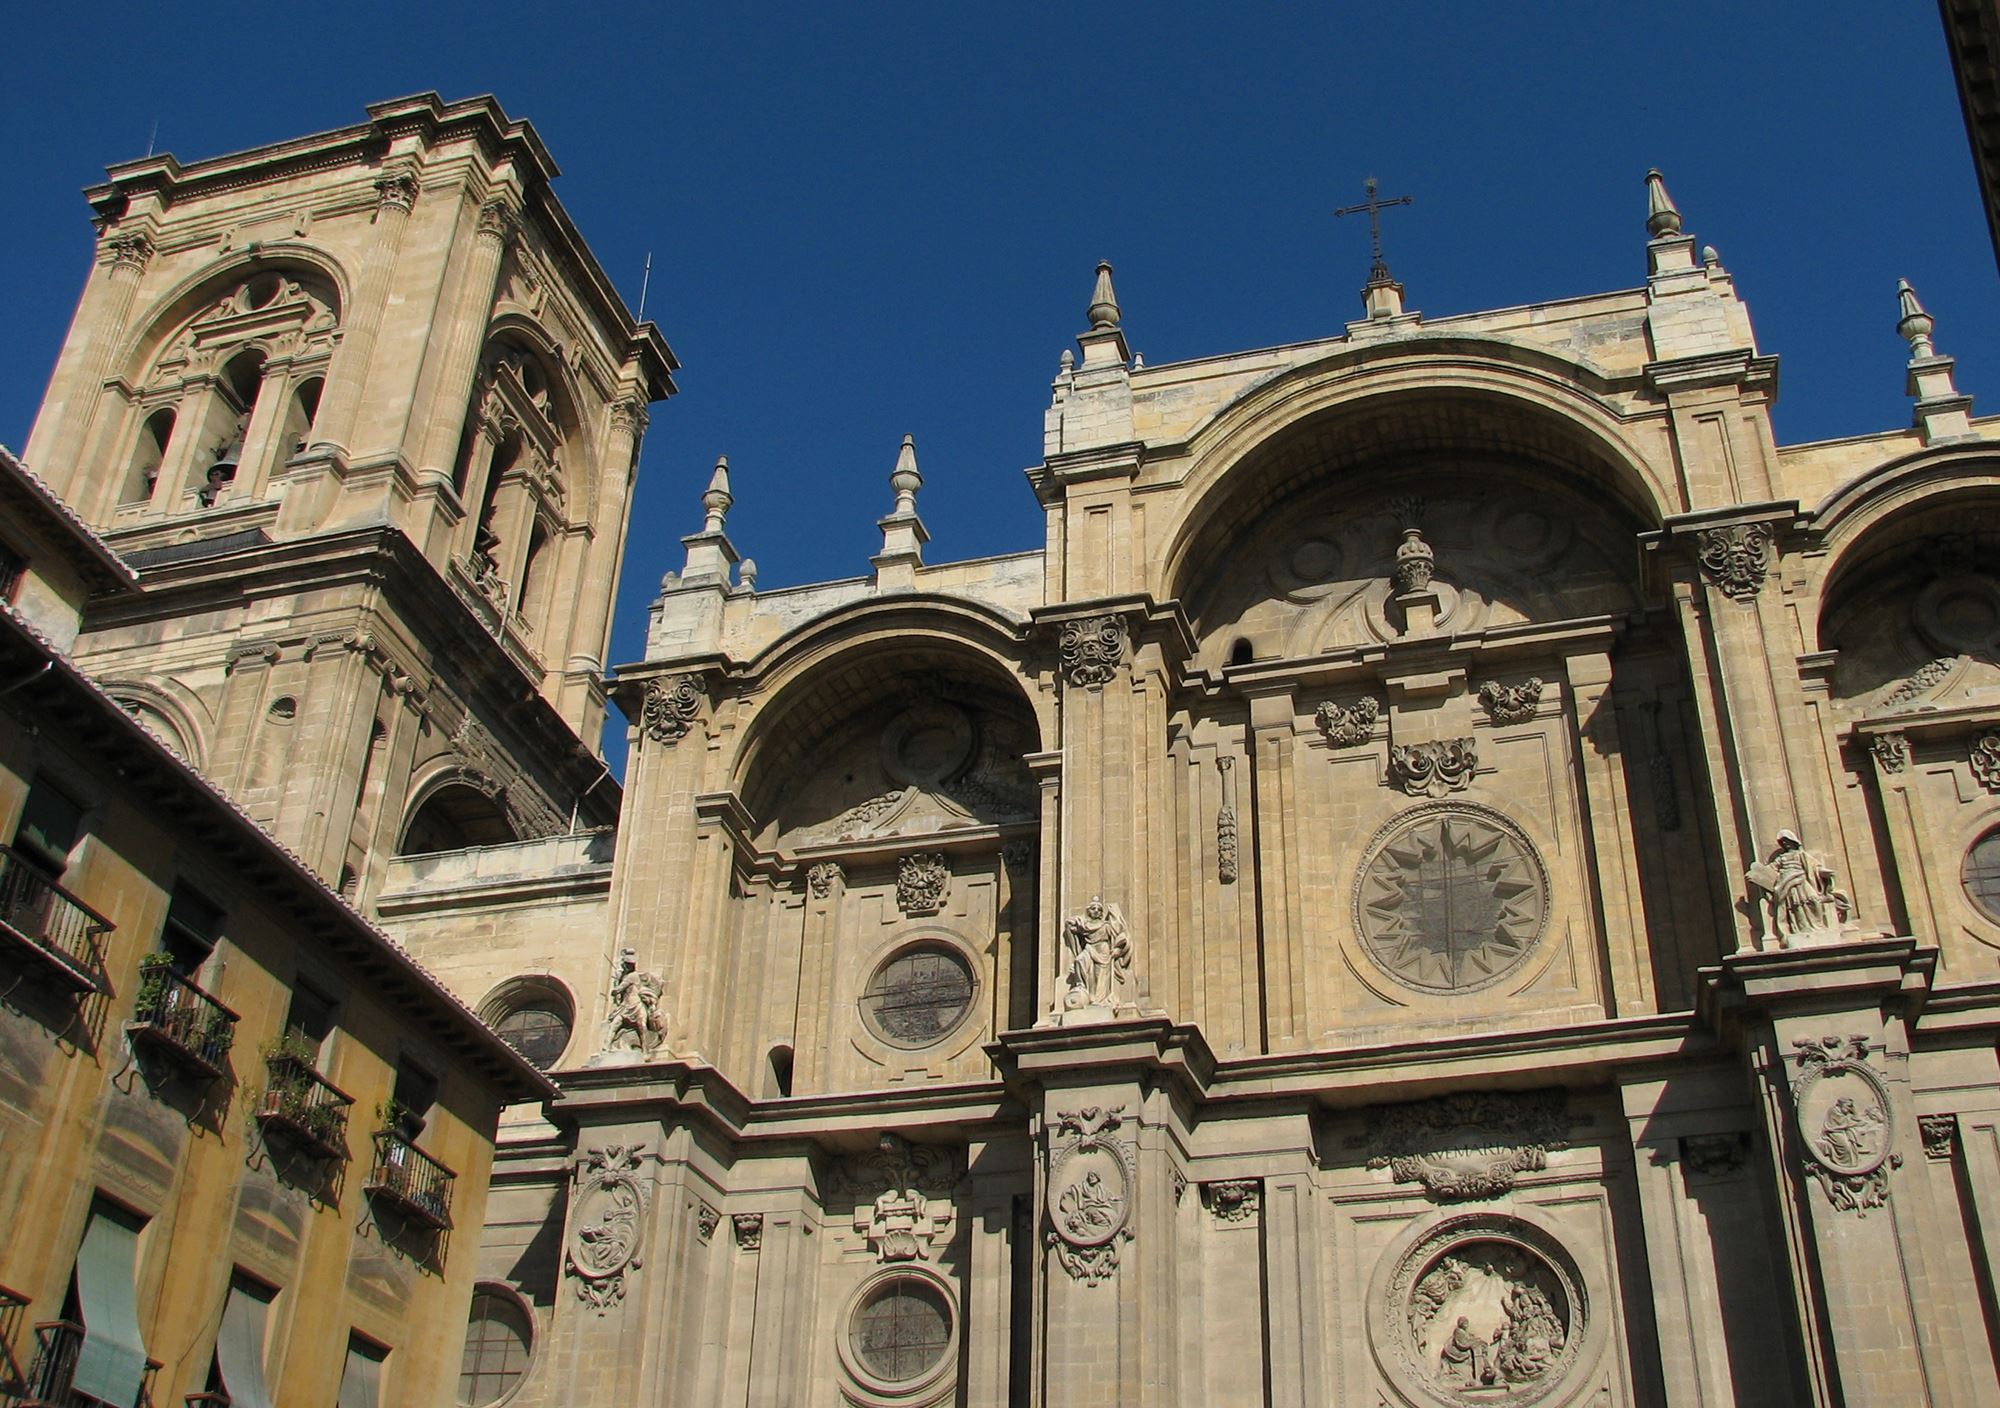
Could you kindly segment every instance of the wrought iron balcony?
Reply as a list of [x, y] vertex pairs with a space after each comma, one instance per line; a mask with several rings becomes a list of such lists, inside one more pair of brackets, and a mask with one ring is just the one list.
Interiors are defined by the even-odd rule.
[[412, 1219], [437, 1230], [451, 1228], [450, 1205], [455, 1174], [396, 1131], [385, 1129], [374, 1134], [375, 1160], [365, 1191], [389, 1203]]
[[18, 1403], [21, 1408], [152, 1408], [151, 1387], [160, 1362], [148, 1359], [141, 1387], [130, 1405], [109, 1403], [73, 1388], [78, 1358], [82, 1349], [85, 1332], [83, 1324], [72, 1321], [39, 1322], [35, 1327], [37, 1350]]
[[24, 856], [10, 847], [0, 846], [0, 938], [8, 939], [50, 980], [72, 992], [104, 991], [100, 936], [111, 932], [115, 926], [63, 889]]
[[134, 1016], [127, 1028], [134, 1041], [151, 1047], [201, 1075], [213, 1078], [221, 1076], [234, 1039], [237, 1014], [189, 979], [174, 971], [164, 954], [152, 954], [142, 961], [140, 986]]
[[324, 1079], [304, 1053], [280, 1049], [267, 1055], [265, 1061], [269, 1079], [257, 1117], [268, 1137], [278, 1133], [322, 1158], [337, 1159], [346, 1157], [345, 1137], [352, 1098]]

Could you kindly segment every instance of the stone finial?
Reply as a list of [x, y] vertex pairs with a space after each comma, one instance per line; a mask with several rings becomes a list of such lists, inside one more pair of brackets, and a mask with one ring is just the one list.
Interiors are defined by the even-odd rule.
[[1720, 261], [1719, 253], [1714, 245], [1704, 245], [1701, 250], [1700, 257], [1704, 269], [1715, 269], [1719, 267]]
[[746, 591], [755, 591], [758, 573], [758, 568], [754, 559], [744, 557], [738, 567], [739, 586]]
[[707, 488], [702, 497], [702, 503], [706, 516], [703, 531], [709, 533], [723, 532], [726, 515], [734, 502], [730, 487], [728, 463], [726, 456], [720, 456], [717, 461]]
[[894, 468], [890, 477], [890, 483], [896, 497], [894, 513], [900, 515], [915, 514], [915, 496], [924, 481], [918, 469], [913, 435], [906, 434], [902, 440]]
[[1068, 348], [1064, 348], [1060, 354], [1059, 363], [1059, 374], [1065, 377], [1069, 376], [1074, 370], [1076, 361], [1074, 352]]
[[1091, 302], [1087, 310], [1087, 318], [1093, 330], [1107, 330], [1119, 328], [1121, 324], [1121, 311], [1112, 285], [1112, 265], [1107, 261], [1099, 261], [1096, 267], [1096, 275]]
[[1931, 335], [1934, 328], [1934, 321], [1922, 307], [1912, 285], [1905, 279], [1898, 282], [1899, 316], [1897, 331], [1910, 345], [1913, 359], [1935, 356], [1935, 350]]
[[1647, 196], [1647, 214], [1646, 227], [1650, 236], [1656, 239], [1676, 236], [1682, 233], [1682, 217], [1665, 187], [1662, 174], [1656, 167], [1648, 171], [1645, 180]]

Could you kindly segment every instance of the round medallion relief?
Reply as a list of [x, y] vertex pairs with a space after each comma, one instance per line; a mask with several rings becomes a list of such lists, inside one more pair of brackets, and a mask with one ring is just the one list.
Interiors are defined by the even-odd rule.
[[1578, 1266], [1556, 1239], [1538, 1226], [1503, 1215], [1479, 1214], [1446, 1219], [1415, 1239], [1394, 1262], [1375, 1329], [1376, 1354], [1408, 1402], [1459, 1406], [1500, 1400], [1513, 1405], [1537, 1404], [1555, 1395], [1597, 1351], [1592, 1300]]
[[1419, 808], [1392, 821], [1371, 846], [1358, 872], [1355, 902], [1355, 929], [1369, 958], [1402, 985], [1429, 993], [1458, 993], [1476, 990], [1500, 981], [1526, 959], [1546, 928], [1549, 905], [1548, 877], [1533, 846], [1517, 828], [1497, 814], [1461, 803]]

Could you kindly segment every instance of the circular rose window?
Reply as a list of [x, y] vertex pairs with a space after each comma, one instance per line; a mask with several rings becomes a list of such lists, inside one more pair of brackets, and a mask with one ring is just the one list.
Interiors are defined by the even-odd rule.
[[1961, 880], [1967, 896], [1986, 918], [2000, 924], [2000, 829], [1994, 829], [1981, 836], [1969, 849], [1962, 864]]
[[1534, 847], [1518, 829], [1496, 814], [1458, 804], [1421, 809], [1398, 818], [1375, 840], [1360, 868], [1355, 899], [1355, 925], [1364, 950], [1379, 967], [1403, 986], [1434, 993], [1465, 993], [1499, 981], [1523, 962], [1544, 932], [1548, 910], [1548, 881]]
[[879, 1283], [864, 1296], [852, 1315], [849, 1340], [854, 1360], [867, 1375], [891, 1385], [920, 1379], [940, 1364], [952, 1343], [952, 1311], [942, 1291], [930, 1280], [915, 1276], [895, 1276]]
[[976, 985], [971, 966], [956, 949], [940, 943], [924, 943], [901, 950], [877, 969], [859, 1000], [864, 1025], [879, 1039], [898, 1047], [919, 1048], [941, 1041], [959, 1027], [971, 1009]]

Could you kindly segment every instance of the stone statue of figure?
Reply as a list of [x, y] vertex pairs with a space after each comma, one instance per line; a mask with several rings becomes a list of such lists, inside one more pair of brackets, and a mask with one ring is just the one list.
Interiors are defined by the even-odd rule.
[[1090, 1007], [1110, 1009], [1118, 1005], [1130, 973], [1132, 953], [1125, 920], [1118, 906], [1094, 896], [1084, 910], [1066, 920], [1063, 933], [1070, 964], [1064, 1006], [1070, 1009]]
[[621, 949], [619, 968], [612, 989], [612, 1009], [608, 1023], [605, 1050], [636, 1050], [649, 1059], [665, 1040], [665, 1023], [662, 1011], [663, 985], [656, 975], [638, 970], [634, 949]]
[[1460, 1316], [1452, 1333], [1440, 1351], [1440, 1364], [1447, 1376], [1458, 1375], [1467, 1387], [1488, 1384], [1494, 1380], [1488, 1345], [1470, 1330], [1467, 1316]]
[[1796, 832], [1780, 830], [1771, 855], [1745, 873], [1750, 883], [1767, 897], [1771, 907], [1773, 928], [1780, 943], [1788, 946], [1792, 938], [1822, 930], [1836, 930], [1846, 921], [1851, 907], [1847, 895], [1834, 887], [1836, 875], [1820, 855], [1806, 850]]

